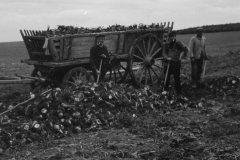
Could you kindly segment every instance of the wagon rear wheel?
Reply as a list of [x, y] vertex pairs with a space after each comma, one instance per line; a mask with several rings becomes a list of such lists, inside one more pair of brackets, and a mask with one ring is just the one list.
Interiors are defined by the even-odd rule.
[[160, 41], [158, 37], [152, 34], [146, 34], [136, 39], [133, 43], [130, 49], [129, 54], [129, 70], [132, 78], [137, 85], [141, 87], [146, 86], [151, 86], [155, 84], [162, 79], [163, 71], [163, 65], [164, 67], [162, 53], [163, 49], [163, 45], [161, 41]]
[[66, 88], [70, 88], [76, 86], [77, 86], [91, 82], [94, 82], [93, 77], [89, 74], [85, 68], [81, 67], [75, 67], [77, 68], [70, 69], [65, 75], [63, 79], [63, 87]]

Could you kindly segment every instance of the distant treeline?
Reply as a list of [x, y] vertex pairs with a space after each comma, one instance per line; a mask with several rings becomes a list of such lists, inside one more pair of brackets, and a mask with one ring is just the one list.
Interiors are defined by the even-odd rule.
[[[202, 26], [204, 30], [205, 33], [218, 32], [236, 31], [240, 31], [240, 23], [230, 23], [228, 24], [224, 24], [212, 25], [208, 25]], [[197, 28], [199, 27], [195, 27], [191, 28], [184, 29], [178, 30], [176, 30], [177, 34], [192, 34], [196, 33], [196, 28]]]

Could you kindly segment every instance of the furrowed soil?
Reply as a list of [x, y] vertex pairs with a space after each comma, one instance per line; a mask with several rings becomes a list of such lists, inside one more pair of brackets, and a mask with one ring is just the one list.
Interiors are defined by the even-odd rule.
[[[190, 82], [190, 71], [191, 67], [189, 62], [183, 62], [181, 71], [182, 75], [183, 95], [186, 96], [193, 105], [183, 110], [175, 110], [163, 115], [158, 112], [150, 113], [146, 113], [137, 117], [127, 115], [123, 118], [128, 125], [119, 127], [113, 127], [112, 129], [86, 133], [75, 134], [70, 137], [55, 140], [51, 140], [41, 143], [35, 142], [30, 144], [1, 151], [0, 156], [1, 159], [29, 159], [40, 160], [47, 159], [51, 160], [64, 159], [72, 160], [87, 159], [147, 159], [176, 160], [180, 159], [193, 160], [231, 160], [240, 159], [240, 86], [236, 85], [227, 90], [218, 85], [221, 81], [235, 77], [240, 76], [240, 51], [239, 46], [240, 40], [231, 43], [236, 46], [232, 48], [225, 47], [223, 52], [220, 48], [217, 52], [214, 43], [212, 46], [215, 53], [210, 55], [207, 64], [205, 82], [206, 86], [198, 89], [192, 89]], [[14, 51], [12, 47], [7, 48], [9, 55], [1, 49], [2, 55], [4, 54], [4, 60], [1, 60], [1, 70], [0, 74], [6, 76], [12, 76], [16, 73], [29, 75], [33, 67], [19, 63], [20, 60], [28, 57], [22, 44], [19, 42], [20, 47]], [[23, 101], [23, 97], [28, 95], [31, 90], [28, 85], [2, 85], [0, 88], [0, 103], [13, 104], [17, 104]], [[161, 94], [161, 88], [153, 88], [154, 92]], [[13, 56], [16, 51], [25, 58]], [[228, 44], [219, 42], [219, 46], [230, 45]], [[171, 79], [173, 88], [169, 91], [174, 92], [174, 87], [173, 80]], [[213, 90], [211, 86], [218, 86]], [[179, 37], [180, 39], [185, 37]]]

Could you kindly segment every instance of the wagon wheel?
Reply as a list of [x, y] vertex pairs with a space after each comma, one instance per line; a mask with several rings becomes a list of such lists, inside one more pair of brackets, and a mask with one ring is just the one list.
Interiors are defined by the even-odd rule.
[[81, 85], [81, 84], [85, 84], [89, 82], [94, 82], [93, 77], [89, 74], [85, 68], [81, 67], [75, 67], [77, 68], [70, 69], [65, 75], [63, 79], [63, 86], [64, 88], [68, 88]]
[[121, 62], [117, 60], [113, 60], [111, 63], [111, 68], [109, 72], [107, 73], [107, 77], [109, 81], [114, 81], [116, 83], [123, 83], [126, 78], [128, 74], [128, 69], [127, 62]]
[[146, 34], [134, 40], [129, 52], [129, 69], [131, 76], [131, 77], [136, 84], [137, 85], [141, 87], [146, 86], [151, 86], [155, 84], [161, 80], [163, 76], [163, 66], [164, 68], [162, 53], [163, 49], [163, 45], [161, 41], [158, 38], [158, 37], [152, 34]]
[[[47, 88], [48, 84], [44, 82], [42, 82], [35, 80], [37, 81], [33, 81], [30, 85], [31, 85], [31, 88], [34, 92], [37, 88], [40, 92], [41, 91]], [[44, 78], [46, 75], [42, 72], [40, 71], [36, 68], [35, 67], [31, 74], [31, 77], [42, 78]]]

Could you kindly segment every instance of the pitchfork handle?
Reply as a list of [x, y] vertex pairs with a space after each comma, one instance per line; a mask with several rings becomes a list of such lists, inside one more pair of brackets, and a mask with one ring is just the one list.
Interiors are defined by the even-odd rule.
[[171, 62], [167, 61], [168, 65], [167, 66], [167, 71], [166, 71], [164, 83], [163, 90], [164, 91], [166, 83], [169, 70], [170, 63]]
[[102, 62], [102, 58], [101, 60], [99, 70], [100, 74], [99, 72], [97, 79], [97, 85], [99, 83], [99, 79], [101, 74]]

